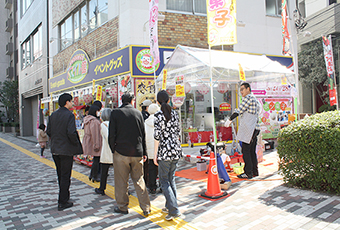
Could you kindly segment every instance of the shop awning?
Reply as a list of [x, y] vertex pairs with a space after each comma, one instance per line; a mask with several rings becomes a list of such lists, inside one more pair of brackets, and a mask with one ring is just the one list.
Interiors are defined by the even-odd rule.
[[[294, 84], [295, 82], [294, 72], [277, 62], [270, 59], [264, 55], [259, 55], [233, 52], [231, 51], [211, 50], [211, 59], [212, 73], [214, 85], [221, 82], [230, 83], [240, 83], [239, 72], [239, 66], [240, 64], [245, 73], [246, 81], [251, 83], [260, 82], [280, 83], [285, 80], [288, 84]], [[207, 83], [210, 82], [209, 71], [210, 63], [209, 59], [210, 57], [208, 49], [195, 48], [178, 45], [164, 68], [167, 69], [167, 88], [170, 86], [175, 85], [175, 76], [184, 75], [184, 81], [193, 84]], [[161, 86], [163, 78], [163, 72], [157, 79], [157, 88], [159, 89]]]

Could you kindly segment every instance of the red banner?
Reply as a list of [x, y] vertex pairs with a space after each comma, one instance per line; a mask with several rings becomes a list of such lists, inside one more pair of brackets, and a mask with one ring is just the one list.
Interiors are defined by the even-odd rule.
[[327, 73], [329, 81], [329, 91], [330, 105], [332, 106], [337, 104], [337, 94], [335, 84], [336, 84], [335, 79], [334, 63], [332, 47], [331, 35], [329, 35], [328, 39], [326, 36], [322, 36], [324, 52], [324, 56], [326, 65]]
[[287, 0], [282, 0], [282, 9], [281, 13], [282, 23], [282, 29], [283, 45], [283, 49], [282, 51], [283, 55], [288, 54], [289, 52], [289, 34], [287, 24], [287, 17], [288, 19], [287, 10]]

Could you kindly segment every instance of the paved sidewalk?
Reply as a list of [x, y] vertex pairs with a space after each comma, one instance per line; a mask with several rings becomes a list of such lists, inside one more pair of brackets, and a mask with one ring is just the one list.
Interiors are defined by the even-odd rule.
[[[206, 183], [183, 178], [176, 177], [179, 204], [182, 214], [181, 219], [169, 222], [164, 220], [164, 215], [158, 211], [164, 206], [164, 198], [162, 194], [150, 195], [152, 207], [152, 213], [148, 218], [141, 215], [141, 211], [136, 202], [136, 194], [130, 180], [130, 190], [132, 194], [129, 200], [132, 204], [128, 215], [117, 214], [112, 211], [116, 203], [113, 198], [114, 180], [113, 170], [110, 168], [107, 196], [96, 195], [93, 186], [99, 186], [99, 184], [90, 183], [87, 178], [91, 168], [75, 163], [71, 187], [71, 198], [75, 204], [72, 208], [57, 212], [57, 205], [58, 188], [56, 175], [50, 151], [46, 150], [47, 160], [39, 158], [40, 149], [36, 147], [34, 142], [29, 142], [7, 134], [0, 133], [0, 229], [163, 229], [263, 229], [340, 229], [340, 197], [285, 187], [278, 172], [260, 176], [259, 180], [244, 181], [233, 184], [229, 190], [230, 197], [216, 201], [208, 201], [197, 196], [206, 189]], [[179, 170], [196, 166], [181, 160]], [[273, 151], [265, 155], [266, 158], [277, 158], [277, 153]], [[2, 140], [10, 142], [11, 146]]]

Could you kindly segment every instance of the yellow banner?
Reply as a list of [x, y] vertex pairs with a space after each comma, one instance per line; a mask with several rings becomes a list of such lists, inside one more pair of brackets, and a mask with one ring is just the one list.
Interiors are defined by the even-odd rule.
[[208, 43], [210, 46], [223, 45], [232, 45], [237, 43], [236, 30], [236, 0], [206, 0], [207, 9], [208, 31]]
[[95, 81], [93, 78], [92, 85], [92, 97], [95, 93]]
[[102, 86], [97, 86], [97, 89], [96, 100], [101, 101], [102, 95]]
[[152, 79], [136, 79], [135, 87], [136, 97], [136, 108], [139, 110], [141, 110], [141, 104], [142, 104], [144, 100], [149, 100], [153, 102], [151, 103], [156, 103], [155, 90], [155, 81]]
[[240, 80], [242, 81], [246, 81], [245, 74], [245, 73], [240, 63], [239, 65], [238, 63], [239, 67], [239, 72]]
[[165, 68], [163, 71], [163, 79], [162, 86], [162, 90], [165, 90], [166, 88], [167, 75], [167, 71]]
[[176, 84], [175, 88], [176, 92], [176, 97], [185, 97], [184, 79], [184, 75], [180, 75], [182, 76], [176, 76]]

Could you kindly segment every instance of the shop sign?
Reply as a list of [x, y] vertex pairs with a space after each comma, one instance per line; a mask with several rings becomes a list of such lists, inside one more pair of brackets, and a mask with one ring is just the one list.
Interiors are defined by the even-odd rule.
[[219, 110], [222, 111], [231, 111], [231, 105], [228, 103], [221, 103], [219, 107]]
[[176, 95], [175, 93], [172, 97], [172, 102], [174, 106], [178, 108], [178, 107], [182, 106], [185, 100], [185, 97], [176, 97]]
[[165, 90], [166, 88], [167, 74], [167, 69], [163, 69], [163, 77], [162, 86], [162, 90]]
[[139, 110], [141, 110], [141, 105], [144, 100], [150, 100], [154, 103], [156, 102], [155, 97], [155, 88], [154, 79], [137, 79], [135, 80], [136, 104], [136, 108]]
[[102, 86], [97, 86], [97, 90], [96, 99], [97, 101], [101, 101], [102, 97]]
[[150, 74], [156, 71], [159, 67], [159, 63], [158, 62], [155, 66], [154, 64], [155, 60], [153, 56], [151, 55], [149, 47], [138, 52], [135, 61], [137, 67], [142, 73], [146, 74]]
[[176, 76], [176, 97], [185, 97], [184, 81], [184, 75], [180, 75], [182, 76]]
[[291, 86], [289, 85], [276, 85], [274, 86], [268, 86], [264, 89], [252, 89], [252, 93], [257, 96], [291, 96]]
[[[87, 55], [83, 56], [74, 56], [81, 53], [78, 49], [71, 58], [70, 65], [66, 72], [62, 74], [49, 79], [49, 93], [51, 93], [69, 88], [74, 87], [80, 84], [90, 84], [93, 80], [97, 80], [129, 72], [130, 68], [129, 62], [130, 58], [129, 51], [131, 47], [127, 47], [111, 53], [105, 56], [92, 61], [88, 60]], [[85, 61], [86, 60], [88, 61], [88, 65], [85, 65]], [[82, 61], [81, 61], [83, 57], [86, 59]], [[83, 54], [86, 53], [82, 50]]]
[[67, 70], [68, 80], [73, 83], [77, 83], [84, 79], [88, 72], [89, 68], [89, 59], [86, 53], [82, 50], [76, 50], [73, 54], [69, 63], [69, 65]]
[[159, 52], [160, 62], [154, 67], [152, 67], [152, 62], [153, 64], [154, 60], [150, 52], [150, 48], [146, 46], [132, 46], [132, 60], [134, 60], [132, 64], [132, 75], [133, 77], [138, 76], [154, 76], [154, 70], [154, 68], [156, 72], [155, 75], [159, 76], [161, 72], [165, 65], [166, 61], [165, 57], [169, 52], [173, 52], [174, 49], [170, 48], [159, 48]]
[[208, 41], [209, 45], [213, 46], [218, 45], [232, 45], [237, 43], [236, 34], [236, 0], [221, 1], [213, 1], [209, 0], [211, 1], [206, 1], [207, 5], [208, 34]]

